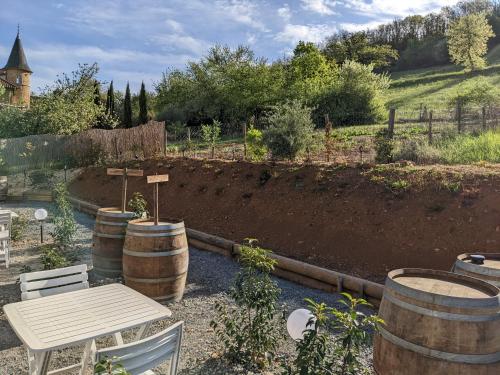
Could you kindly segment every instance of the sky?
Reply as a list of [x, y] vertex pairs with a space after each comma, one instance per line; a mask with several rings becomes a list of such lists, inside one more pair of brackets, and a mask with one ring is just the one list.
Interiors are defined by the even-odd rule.
[[75, 70], [79, 63], [98, 63], [100, 67], [99, 79], [108, 82], [113, 80], [116, 89], [123, 91], [128, 81], [133, 91], [138, 91], [142, 80], [150, 90], [161, 77], [163, 72], [173, 68], [184, 68], [188, 61], [199, 60], [213, 44], [225, 44], [230, 46], [249, 45], [259, 57], [265, 57], [270, 61], [290, 54], [297, 42], [301, 40], [319, 43], [337, 30], [361, 30], [411, 14], [424, 14], [439, 10], [442, 6], [455, 4], [456, 0], [206, 0], [0, 0], [0, 66], [5, 65], [20, 23], [21, 35], [29, 65], [34, 72], [32, 76], [32, 90], [36, 92], [54, 81], [60, 73]]

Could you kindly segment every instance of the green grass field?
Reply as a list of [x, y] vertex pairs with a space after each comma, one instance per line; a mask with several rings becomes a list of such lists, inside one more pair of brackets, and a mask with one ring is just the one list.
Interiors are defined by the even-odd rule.
[[445, 108], [447, 99], [450, 93], [462, 82], [473, 77], [482, 76], [486, 78], [489, 82], [495, 85], [500, 85], [500, 45], [492, 49], [488, 55], [488, 66], [484, 69], [478, 72], [468, 73], [459, 67], [452, 65], [407, 71], [396, 72], [391, 75], [392, 81], [388, 94], [388, 106], [394, 106], [398, 108], [414, 109], [420, 107], [421, 103], [428, 108], [437, 110]]

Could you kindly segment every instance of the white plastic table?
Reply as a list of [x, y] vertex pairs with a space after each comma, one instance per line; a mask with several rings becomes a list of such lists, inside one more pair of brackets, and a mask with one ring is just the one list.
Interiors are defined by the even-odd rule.
[[3, 307], [7, 319], [19, 338], [27, 348], [30, 365], [30, 374], [43, 375], [47, 374], [52, 351], [86, 342], [85, 354], [82, 363], [71, 367], [81, 366], [81, 373], [85, 372], [91, 345], [94, 339], [114, 334], [135, 327], [141, 327], [138, 334], [138, 338], [143, 336], [152, 322], [170, 317], [172, 313], [169, 309], [153, 300], [121, 284], [111, 284], [102, 286], [14, 303], [8, 304]]

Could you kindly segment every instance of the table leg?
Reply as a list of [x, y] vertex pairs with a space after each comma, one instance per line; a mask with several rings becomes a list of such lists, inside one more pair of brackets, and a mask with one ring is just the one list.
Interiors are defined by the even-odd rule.
[[140, 326], [139, 330], [136, 335], [136, 341], [140, 340], [146, 337], [147, 334], [151, 326], [151, 323], [147, 323], [141, 326]]
[[49, 365], [52, 352], [48, 351], [48, 352], [33, 353], [33, 364], [34, 366], [30, 369], [30, 373], [34, 374], [35, 375], [47, 375]]
[[92, 354], [96, 351], [96, 345], [95, 340], [90, 340], [92, 341], [87, 342], [85, 346], [85, 347], [81, 364], [81, 367], [79, 373], [81, 375], [85, 374], [86, 370], [87, 367], [91, 358], [90, 358]]

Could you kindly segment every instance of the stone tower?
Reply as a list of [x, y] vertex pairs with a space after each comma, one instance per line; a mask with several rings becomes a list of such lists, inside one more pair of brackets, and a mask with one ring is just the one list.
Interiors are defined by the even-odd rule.
[[0, 78], [2, 78], [10, 84], [14, 86], [12, 92], [10, 99], [10, 104], [29, 107], [30, 104], [31, 88], [30, 80], [32, 72], [27, 62], [18, 30], [18, 32], [9, 57], [7, 63], [4, 68], [0, 70]]

